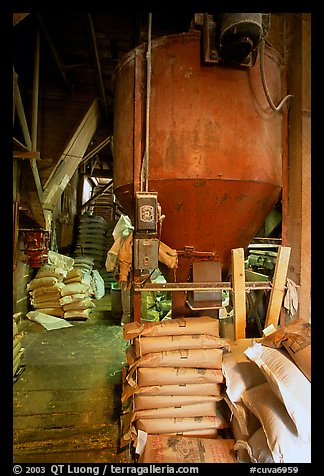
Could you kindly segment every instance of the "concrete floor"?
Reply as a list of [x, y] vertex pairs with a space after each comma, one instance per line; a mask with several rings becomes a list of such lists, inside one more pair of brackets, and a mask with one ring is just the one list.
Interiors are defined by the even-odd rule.
[[13, 387], [14, 399], [14, 434], [13, 451], [15, 463], [62, 463], [131, 462], [128, 449], [119, 450], [119, 424], [122, 363], [126, 360], [125, 350], [128, 343], [123, 340], [120, 319], [111, 317], [111, 295], [107, 294], [104, 298], [95, 301], [96, 307], [88, 321], [71, 321], [74, 327], [47, 331], [39, 324], [26, 320], [21, 328], [25, 333], [22, 342], [25, 352], [21, 363], [24, 369]]

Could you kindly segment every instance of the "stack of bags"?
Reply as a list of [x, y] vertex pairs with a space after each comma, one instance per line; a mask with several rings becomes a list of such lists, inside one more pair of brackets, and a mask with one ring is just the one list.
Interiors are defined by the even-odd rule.
[[[115, 281], [114, 276], [114, 272], [112, 271], [108, 271], [104, 266], [100, 267], [98, 270], [100, 274], [103, 279], [105, 288], [105, 292], [111, 292], [111, 286]], [[107, 229], [106, 233], [107, 237], [107, 242], [106, 256], [107, 256], [108, 251], [114, 243], [114, 241], [113, 232], [118, 220], [106, 220], [107, 224]]]
[[98, 215], [93, 215], [86, 213], [79, 217], [78, 233], [75, 254], [79, 256], [75, 258], [75, 265], [83, 264], [85, 265], [90, 264], [91, 268], [89, 272], [95, 267], [103, 281], [105, 292], [110, 292], [111, 284], [114, 280], [113, 272], [108, 272], [105, 267], [105, 263], [107, 252], [112, 245], [114, 241], [112, 234], [114, 228], [117, 222], [116, 220], [111, 220], [107, 221], [102, 217]]
[[231, 344], [231, 352], [224, 355], [222, 368], [226, 381], [226, 390], [225, 399], [232, 412], [231, 426], [236, 441], [235, 448], [239, 461], [258, 463], [309, 463], [311, 458], [311, 406], [310, 361], [310, 324], [297, 319], [269, 336], [259, 339], [241, 339]]
[[13, 375], [14, 377], [16, 373], [20, 366], [21, 358], [23, 354], [24, 350], [22, 347], [21, 340], [23, 336], [23, 333], [18, 331], [18, 329], [15, 318], [18, 317], [18, 312], [17, 314], [13, 316]]
[[[226, 416], [228, 408], [223, 399], [223, 387], [224, 377], [222, 371], [223, 354], [227, 347], [227, 340], [219, 338], [219, 321], [207, 316], [203, 317], [167, 319], [161, 322], [129, 323], [123, 327], [124, 340], [130, 340], [131, 344], [127, 350], [128, 369], [124, 368], [122, 399], [123, 409], [121, 446], [138, 440], [138, 435], [144, 432], [149, 442], [151, 437], [187, 437], [199, 439], [203, 438], [212, 439], [219, 438], [221, 430], [230, 427]], [[147, 449], [153, 458], [151, 451]], [[231, 443], [233, 448], [234, 439]]]
[[88, 284], [81, 282], [82, 278], [83, 277], [79, 277], [79, 282], [76, 278], [74, 281], [71, 281], [62, 288], [61, 293], [60, 304], [64, 312], [64, 318], [67, 320], [86, 320], [89, 318], [92, 311], [95, 306], [90, 296], [90, 288]]
[[45, 264], [39, 268], [34, 279], [33, 279], [26, 285], [31, 298], [31, 303], [34, 308], [41, 313], [59, 317], [64, 317], [64, 311], [61, 306], [60, 300], [61, 296], [61, 291], [65, 285], [63, 281], [67, 274], [67, 270], [52, 264]]
[[79, 216], [78, 234], [77, 239], [75, 253], [77, 256], [81, 256], [93, 259], [94, 265], [97, 268], [104, 267], [108, 246], [107, 243], [107, 234], [108, 226], [106, 221], [100, 216], [86, 213]]
[[94, 266], [94, 259], [89, 257], [80, 256], [74, 258], [74, 262], [73, 267], [79, 269], [84, 273], [89, 273], [90, 275], [92, 271]]
[[75, 264], [73, 259], [57, 253], [49, 254], [49, 263], [40, 267], [37, 272], [35, 278], [30, 281], [27, 286], [31, 299], [31, 303], [35, 310], [42, 314], [63, 318], [69, 320], [73, 319], [84, 320], [88, 319], [92, 310], [95, 306], [91, 299], [91, 295], [98, 299], [102, 297], [102, 280], [100, 276], [92, 274], [92, 265], [82, 263], [82, 266], [87, 266], [87, 269], [82, 269]]

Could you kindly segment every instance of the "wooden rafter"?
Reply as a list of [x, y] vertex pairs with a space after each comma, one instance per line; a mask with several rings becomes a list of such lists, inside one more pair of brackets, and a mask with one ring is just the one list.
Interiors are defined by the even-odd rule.
[[35, 160], [39, 160], [40, 158], [40, 153], [37, 151], [20, 151], [14, 150], [13, 153], [13, 158], [26, 159], [32, 160], [31, 159]]
[[24, 181], [23, 190], [25, 190], [26, 202], [29, 206], [31, 210], [32, 216], [41, 226], [45, 226], [45, 220], [43, 210], [41, 205], [43, 198], [43, 192], [36, 160], [39, 156], [38, 152], [34, 150], [30, 133], [27, 122], [23, 104], [18, 83], [18, 76], [14, 69], [13, 72], [13, 84], [14, 106], [17, 111], [25, 143], [25, 144], [20, 143], [17, 139], [13, 141], [23, 149], [21, 155], [19, 151], [14, 151], [14, 158], [24, 158], [29, 159], [26, 165], [22, 164]]
[[19, 87], [18, 82], [18, 76], [14, 69], [13, 71], [13, 93], [15, 109], [16, 109], [22, 130], [23, 135], [26, 146], [28, 150], [31, 150], [32, 146], [31, 138], [24, 109]]
[[31, 14], [29, 13], [13, 13], [13, 26], [15, 26], [26, 17]]
[[44, 194], [43, 205], [45, 209], [54, 211], [56, 205], [61, 195], [78, 167], [89, 144], [97, 128], [100, 117], [100, 113], [98, 101], [94, 100], [74, 134], [48, 179], [44, 188]]
[[57, 50], [53, 43], [48, 31], [46, 27], [40, 14], [37, 14], [37, 18], [42, 31], [50, 48], [60, 75], [64, 84], [64, 85], [69, 93], [71, 92], [71, 85], [66, 75], [64, 68], [61, 61]]
[[90, 29], [92, 44], [94, 58], [96, 67], [97, 77], [97, 81], [100, 99], [102, 104], [103, 112], [107, 119], [109, 119], [109, 114], [106, 97], [104, 85], [102, 75], [102, 71], [100, 61], [95, 31], [94, 27], [91, 13], [88, 13], [88, 18]]

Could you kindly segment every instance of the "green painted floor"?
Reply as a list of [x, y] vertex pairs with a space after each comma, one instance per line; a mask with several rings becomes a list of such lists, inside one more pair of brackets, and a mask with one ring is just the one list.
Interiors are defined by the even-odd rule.
[[119, 450], [119, 425], [121, 382], [121, 370], [126, 358], [125, 350], [128, 343], [123, 340], [120, 318], [111, 316], [111, 295], [107, 294], [104, 298], [95, 301], [96, 307], [88, 321], [71, 321], [74, 327], [47, 331], [39, 324], [27, 320], [23, 322], [21, 330], [25, 333], [22, 342], [25, 352], [21, 363], [23, 371], [14, 385], [14, 434], [13, 451], [15, 463], [64, 463], [131, 462], [128, 449]]

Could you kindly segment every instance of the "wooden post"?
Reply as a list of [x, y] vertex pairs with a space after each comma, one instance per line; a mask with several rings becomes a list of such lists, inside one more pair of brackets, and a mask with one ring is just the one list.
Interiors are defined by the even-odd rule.
[[[132, 309], [133, 317], [133, 321], [136, 322], [140, 323], [141, 321], [141, 292], [137, 291], [134, 291], [134, 284], [139, 284], [140, 282], [140, 275], [138, 270], [134, 270], [133, 273], [133, 287], [132, 291], [133, 297]], [[133, 259], [133, 264], [134, 262], [134, 257]]]
[[235, 340], [247, 337], [246, 336], [246, 307], [245, 284], [244, 248], [231, 249], [232, 250], [233, 292], [234, 314], [234, 334]]
[[311, 137], [312, 117], [311, 113], [312, 99], [311, 89], [312, 85], [311, 48], [312, 17], [311, 13], [287, 13], [287, 20], [287, 56], [287, 83], [289, 91], [294, 97], [289, 108], [289, 163], [287, 180], [288, 184], [289, 212], [286, 219], [286, 242], [282, 242], [283, 246], [289, 244], [291, 251], [289, 269], [289, 276], [299, 287], [299, 305], [295, 317], [299, 317], [306, 321], [310, 321], [311, 303], [311, 225], [312, 221], [311, 206], [311, 178], [312, 174]]
[[285, 290], [286, 280], [288, 268], [289, 260], [291, 248], [281, 246], [278, 248], [278, 252], [277, 259], [274, 274], [268, 308], [266, 318], [265, 324], [265, 328], [272, 324], [277, 328], [283, 299]]

